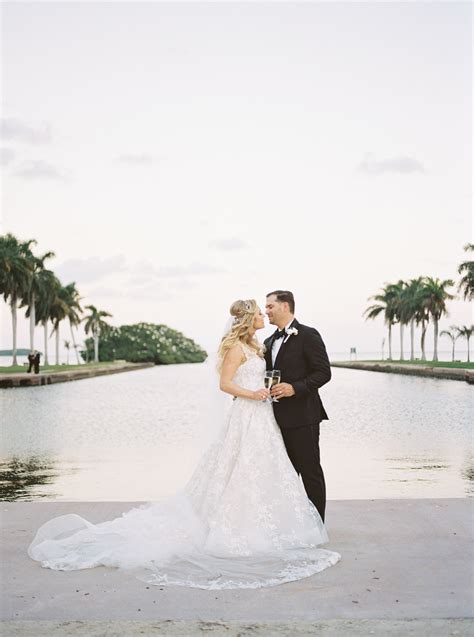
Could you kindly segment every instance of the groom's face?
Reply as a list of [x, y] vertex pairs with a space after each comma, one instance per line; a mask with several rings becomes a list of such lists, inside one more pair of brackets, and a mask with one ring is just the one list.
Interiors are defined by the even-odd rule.
[[287, 307], [288, 303], [283, 303], [277, 300], [276, 295], [269, 295], [266, 300], [266, 304], [265, 308], [270, 324], [275, 325], [279, 325], [286, 317], [287, 312], [285, 311]]

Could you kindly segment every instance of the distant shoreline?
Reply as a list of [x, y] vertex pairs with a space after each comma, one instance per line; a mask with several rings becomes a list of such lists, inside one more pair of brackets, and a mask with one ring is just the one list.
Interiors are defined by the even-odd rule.
[[[41, 370], [39, 374], [29, 373], [22, 371], [0, 373], [0, 388], [7, 388], [48, 385], [58, 383], [142, 369], [156, 366], [153, 362], [135, 363], [130, 363], [124, 362], [98, 364], [92, 366], [86, 364], [63, 370]], [[465, 381], [470, 384], [474, 384], [474, 363], [467, 364], [458, 363], [459, 366], [446, 366], [446, 362], [423, 362], [419, 361], [415, 363], [395, 361], [332, 361], [330, 367], [335, 367], [367, 371], [383, 372], [434, 378]]]
[[413, 363], [408, 362], [382, 361], [336, 361], [331, 363], [331, 367], [337, 367], [370, 371], [400, 374], [463, 381], [474, 384], [474, 365], [472, 364], [468, 367], [467, 362], [465, 367], [448, 367], [444, 362], [433, 363], [428, 361]]

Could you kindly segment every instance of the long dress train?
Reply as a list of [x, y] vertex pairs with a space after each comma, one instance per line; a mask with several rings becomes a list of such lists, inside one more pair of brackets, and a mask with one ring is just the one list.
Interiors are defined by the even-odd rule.
[[[73, 513], [51, 519], [40, 527], [28, 549], [28, 555], [46, 568], [67, 571], [106, 566], [129, 570], [141, 581], [158, 585], [178, 585], [209, 589], [254, 588], [275, 585], [307, 577], [334, 565], [341, 557], [338, 553], [316, 547], [328, 541], [328, 536], [318, 511], [308, 499], [302, 483], [287, 455], [280, 431], [269, 403], [237, 398], [233, 403], [221, 433], [202, 458], [185, 489], [163, 502], [152, 502], [133, 508], [112, 520], [94, 524]], [[247, 360], [237, 370], [234, 381], [241, 386], [255, 390], [263, 385], [265, 362], [250, 349], [244, 348]]]

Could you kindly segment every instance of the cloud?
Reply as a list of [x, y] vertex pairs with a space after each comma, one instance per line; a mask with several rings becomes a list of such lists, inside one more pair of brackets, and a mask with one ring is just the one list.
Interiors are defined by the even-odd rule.
[[139, 277], [174, 278], [193, 276], [205, 276], [225, 273], [227, 270], [207, 264], [194, 262], [188, 265], [166, 266], [157, 267], [147, 261], [141, 261], [134, 266], [133, 273]]
[[154, 159], [151, 155], [144, 153], [140, 154], [123, 154], [118, 157], [118, 162], [122, 163], [134, 165], [149, 165], [154, 163]]
[[193, 263], [185, 266], [165, 266], [157, 269], [156, 272], [157, 276], [162, 277], [175, 277], [212, 275], [227, 272], [222, 268], [200, 263]]
[[17, 118], [0, 118], [0, 135], [5, 140], [19, 141], [34, 144], [48, 143], [52, 140], [51, 127], [48, 123], [43, 123], [35, 127]]
[[357, 166], [357, 171], [372, 175], [378, 175], [386, 173], [393, 173], [404, 174], [421, 173], [425, 172], [423, 164], [415, 158], [404, 156], [379, 160], [375, 159], [371, 153], [367, 153], [363, 161]]
[[41, 180], [45, 179], [60, 180], [65, 180], [65, 178], [53, 165], [41, 160], [26, 160], [20, 164], [14, 174], [18, 177], [28, 180]]
[[222, 251], [233, 251], [245, 249], [247, 246], [246, 242], [238, 238], [234, 237], [227, 238], [217, 239], [210, 242], [208, 245]]
[[54, 269], [60, 279], [66, 282], [73, 281], [80, 283], [86, 283], [96, 281], [108, 275], [126, 270], [125, 260], [125, 255], [117, 255], [106, 258], [97, 257], [97, 256], [86, 258], [75, 258], [67, 260]]
[[11, 149], [7, 148], [0, 148], [0, 164], [1, 166], [5, 166], [12, 162], [13, 161], [15, 157], [15, 153], [16, 152]]
[[151, 282], [149, 284], [142, 287], [129, 288], [126, 293], [127, 298], [135, 300], [159, 302], [172, 300], [175, 296], [168, 291], [164, 291], [160, 286], [155, 283]]
[[143, 285], [149, 282], [150, 278], [149, 276], [143, 275], [136, 275], [138, 276], [133, 276], [129, 278], [127, 285], [134, 287]]
[[[100, 298], [113, 299], [122, 298], [125, 294], [124, 290], [118, 286], [116, 287], [98, 286], [88, 291], [87, 298], [93, 298], [91, 299]], [[93, 303], [88, 301], [89, 302], [86, 304]]]

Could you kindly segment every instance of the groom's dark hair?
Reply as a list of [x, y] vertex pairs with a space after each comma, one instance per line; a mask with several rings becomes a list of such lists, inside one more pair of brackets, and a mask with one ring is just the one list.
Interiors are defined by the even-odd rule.
[[294, 314], [295, 308], [295, 302], [293, 293], [291, 291], [283, 290], [276, 290], [271, 292], [266, 295], [267, 298], [272, 295], [276, 296], [277, 301], [282, 302], [286, 302], [288, 303], [291, 314]]

